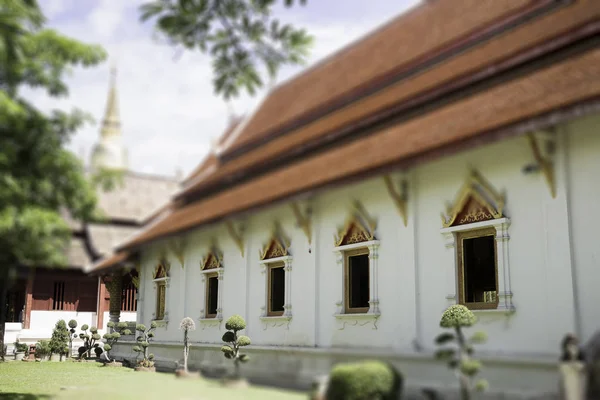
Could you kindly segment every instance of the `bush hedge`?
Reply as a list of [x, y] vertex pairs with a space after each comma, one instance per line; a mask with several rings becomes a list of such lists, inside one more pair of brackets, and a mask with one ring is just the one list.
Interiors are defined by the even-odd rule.
[[339, 364], [334, 367], [330, 374], [326, 397], [329, 400], [394, 400], [400, 398], [403, 383], [403, 379], [401, 375], [392, 365], [378, 361], [366, 361], [354, 363]]

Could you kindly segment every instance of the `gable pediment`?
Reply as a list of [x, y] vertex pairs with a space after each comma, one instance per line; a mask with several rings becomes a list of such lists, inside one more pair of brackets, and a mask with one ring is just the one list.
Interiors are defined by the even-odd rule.
[[170, 263], [164, 259], [162, 259], [156, 266], [154, 271], [153, 274], [153, 279], [158, 279], [165, 278], [169, 277], [170, 265]]
[[468, 178], [456, 197], [455, 202], [447, 207], [446, 215], [442, 214], [442, 222], [444, 227], [449, 227], [502, 218], [505, 201], [505, 196], [497, 191], [476, 171], [472, 170]]
[[337, 234], [334, 238], [336, 247], [351, 244], [375, 240], [376, 220], [370, 216], [360, 202], [356, 201], [354, 204], [353, 209], [351, 213], [343, 227], [339, 229]]
[[291, 243], [291, 241], [287, 235], [283, 231], [279, 223], [276, 223], [272, 233], [271, 237], [267, 243], [260, 252], [260, 259], [263, 260], [281, 257], [288, 256], [290, 255], [289, 250]]
[[208, 253], [201, 261], [200, 265], [202, 270], [209, 270], [221, 268], [223, 267], [223, 255], [221, 251], [217, 247], [213, 245]]

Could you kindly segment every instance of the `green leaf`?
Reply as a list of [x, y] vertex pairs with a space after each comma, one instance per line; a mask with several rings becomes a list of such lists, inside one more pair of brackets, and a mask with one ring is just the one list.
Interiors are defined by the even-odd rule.
[[454, 341], [456, 338], [454, 334], [450, 333], [443, 333], [439, 335], [438, 335], [435, 340], [436, 344], [441, 345]]

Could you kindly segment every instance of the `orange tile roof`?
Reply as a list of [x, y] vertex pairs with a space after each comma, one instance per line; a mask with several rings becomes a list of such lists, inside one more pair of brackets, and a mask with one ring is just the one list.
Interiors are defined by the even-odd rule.
[[600, 96], [600, 49], [595, 49], [496, 86], [484, 91], [461, 99], [431, 112], [426, 112], [410, 120], [392, 125], [353, 141], [314, 155], [213, 195], [208, 198], [175, 210], [167, 217], [120, 246], [121, 250], [133, 248], [172, 234], [240, 212], [258, 207], [361, 174], [398, 163], [416, 156], [478, 136], [482, 136], [491, 131], [569, 105]]
[[276, 88], [247, 126], [237, 142], [231, 147], [234, 149], [264, 135], [269, 131], [300, 117], [310, 111], [321, 108], [325, 104], [340, 97], [358, 87], [422, 58], [426, 58], [432, 53], [479, 29], [487, 27], [499, 19], [520, 11], [524, 8], [545, 2], [527, 0], [493, 1], [469, 0], [439, 0], [435, 2], [425, 2], [421, 5], [398, 17], [358, 41], [327, 58], [290, 81]]
[[[457, 85], [467, 85], [475, 74], [495, 73], [503, 61], [507, 67], [526, 52], [536, 55], [531, 49], [583, 26], [600, 17], [600, 8], [589, 0], [580, 0], [572, 5], [553, 11], [525, 24], [519, 25], [470, 49], [459, 56], [432, 66], [409, 79], [402, 79], [371, 95], [358, 100], [322, 118], [291, 130], [288, 135], [275, 137], [256, 148], [220, 165], [217, 171], [204, 179], [188, 186], [177, 197], [186, 196], [221, 182], [227, 177], [262, 166], [266, 162], [292, 154], [302, 147], [314, 143], [334, 140], [332, 133], [360, 124], [369, 117], [398, 104], [409, 107], [421, 102], [426, 106], [428, 98], [445, 86], [447, 91], [456, 89]], [[262, 106], [244, 127], [237, 140], [229, 149], [234, 149], [251, 142], [262, 135], [256, 121], [270, 116], [274, 122], [286, 113], [272, 107], [295, 107], [302, 102], [303, 94], [291, 101], [287, 101], [284, 89], [313, 75], [322, 73], [320, 67], [297, 78], [272, 93]], [[331, 67], [337, 64], [340, 73], [333, 74], [340, 87], [351, 87], [351, 82], [342, 81], [345, 69], [358, 70], [355, 63], [349, 63], [346, 52], [326, 65]], [[410, 17], [418, 19], [421, 13], [432, 13], [431, 6], [439, 12], [446, 12], [444, 6], [450, 2], [441, 1], [439, 10], [437, 4], [424, 6], [428, 11], [413, 11], [418, 15]], [[348, 49], [359, 48], [380, 34], [376, 33]], [[384, 32], [406, 20], [404, 15], [379, 32]], [[307, 95], [312, 98], [321, 84]], [[323, 105], [326, 96], [321, 100], [314, 100], [319, 104]], [[489, 14], [487, 18], [497, 17], [497, 14]], [[456, 9], [466, 11], [461, 8], [464, 2]], [[386, 42], [397, 43], [397, 39]], [[492, 4], [485, 1], [478, 4]], [[439, 27], [441, 31], [446, 32], [445, 28]], [[457, 33], [448, 37], [458, 37]], [[376, 48], [376, 44], [372, 44], [371, 49]], [[394, 29], [402, 31], [399, 26]]]

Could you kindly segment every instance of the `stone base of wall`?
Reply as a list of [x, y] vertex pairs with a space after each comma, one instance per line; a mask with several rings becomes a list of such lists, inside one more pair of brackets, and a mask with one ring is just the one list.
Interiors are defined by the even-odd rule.
[[[405, 398], [416, 399], [424, 398], [420, 393], [423, 388], [431, 388], [442, 394], [444, 400], [458, 399], [458, 388], [452, 372], [430, 354], [381, 354], [377, 351], [365, 350], [251, 346], [245, 350], [252, 360], [247, 364], [242, 366], [242, 372], [245, 377], [255, 384], [308, 391], [317, 378], [327, 375], [334, 364], [342, 362], [350, 362], [367, 359], [377, 359], [390, 362], [401, 372], [405, 379]], [[556, 364], [547, 360], [489, 359], [482, 358], [484, 366], [481, 376], [489, 381], [491, 389], [480, 399], [510, 399], [521, 400], [546, 399], [551, 400], [556, 398], [558, 376]], [[188, 361], [189, 369], [193, 371], [200, 370], [204, 376], [218, 378], [232, 372], [232, 362], [224, 358], [220, 350], [220, 345], [208, 344], [192, 344]], [[150, 352], [154, 354], [157, 371], [173, 371], [183, 364], [183, 343], [165, 342], [152, 342]], [[111, 354], [117, 359], [135, 363], [137, 354], [131, 350], [135, 342], [122, 342], [117, 344]]]

